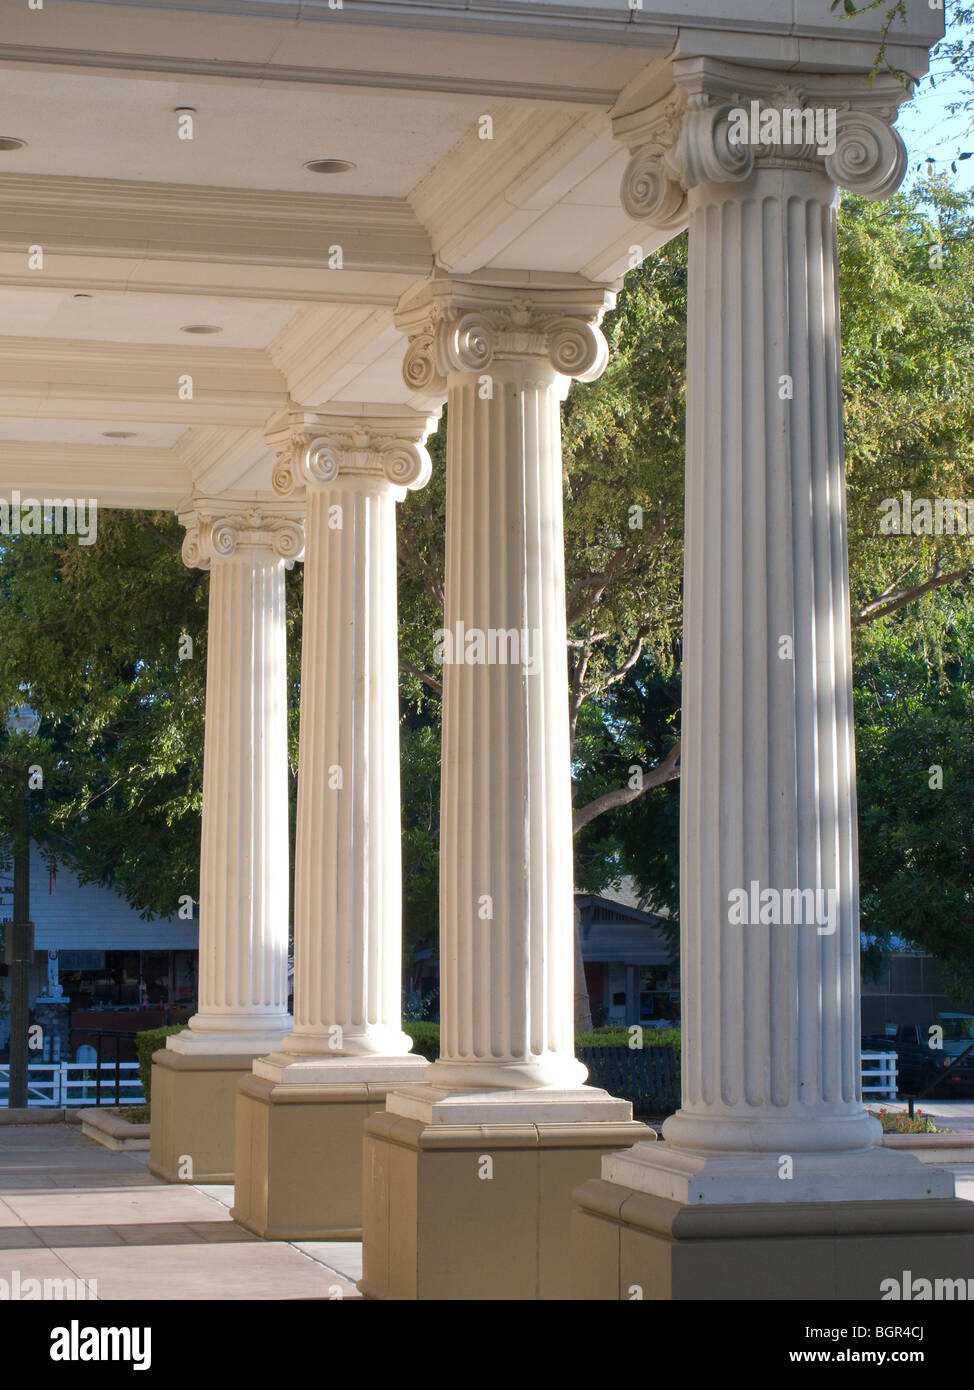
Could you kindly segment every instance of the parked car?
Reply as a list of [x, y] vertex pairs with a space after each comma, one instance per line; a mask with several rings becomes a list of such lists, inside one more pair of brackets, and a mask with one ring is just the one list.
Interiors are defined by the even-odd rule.
[[[862, 1039], [863, 1050], [878, 1051], [894, 1050], [897, 1055], [897, 1083], [901, 1094], [912, 1095], [926, 1088], [940, 1072], [946, 1070], [969, 1047], [974, 1048], [974, 1015], [941, 1011], [930, 1023], [889, 1025], [891, 1032], [884, 1036], [867, 1036]], [[962, 1064], [931, 1093], [933, 1097], [945, 1098], [951, 1094], [967, 1093], [974, 1094], [974, 1049]], [[942, 1037], [942, 1046], [931, 1045]], [[935, 1027], [942, 1030], [942, 1035], [932, 1031]]]

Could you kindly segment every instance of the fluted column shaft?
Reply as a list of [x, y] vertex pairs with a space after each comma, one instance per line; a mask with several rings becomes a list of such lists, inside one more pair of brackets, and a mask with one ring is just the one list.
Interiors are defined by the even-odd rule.
[[429, 1072], [430, 1085], [494, 1087], [579, 1086], [586, 1074], [573, 1053], [574, 978], [572, 841], [560, 415], [569, 375], [596, 376], [605, 364], [604, 344], [596, 326], [608, 296], [592, 287], [581, 304], [532, 290], [521, 299], [513, 290], [433, 283], [423, 304], [398, 316], [413, 338], [405, 363], [406, 382], [422, 387], [438, 376], [448, 389], [446, 553], [440, 854], [440, 957], [441, 1054]]
[[667, 1138], [696, 1147], [782, 1146], [859, 1147], [872, 1136], [859, 1096], [859, 942], [850, 619], [842, 442], [834, 186], [824, 174], [775, 169], [758, 172], [744, 185], [703, 185], [690, 192], [690, 212], [681, 887], [684, 1098]]
[[425, 484], [431, 467], [423, 443], [431, 421], [406, 409], [374, 417], [303, 416], [306, 437], [294, 452], [295, 471], [280, 474], [279, 486], [305, 488], [307, 509], [298, 800], [295, 868], [294, 1027], [278, 1053], [255, 1064], [256, 1074], [279, 1080], [328, 1081], [340, 1058], [405, 1059], [412, 1045], [401, 1025], [401, 827], [399, 757], [396, 506], [408, 489]]
[[[340, 476], [332, 484], [310, 486], [303, 659], [295, 905], [295, 1028], [285, 1047], [294, 1052], [327, 1050], [331, 1029], [340, 1029], [341, 1052], [406, 1052], [410, 1046], [401, 1029], [401, 899], [395, 512], [395, 490], [387, 480]], [[329, 531], [328, 516], [340, 509], [342, 529]]]
[[671, 102], [616, 123], [635, 150], [622, 189], [627, 209], [671, 229], [689, 218], [686, 493], [681, 811], [681, 951], [683, 1106], [663, 1127], [668, 1151], [789, 1153], [864, 1149], [877, 1140], [878, 1126], [863, 1109], [860, 1082], [859, 934], [851, 649], [836, 258], [836, 184], [841, 182], [874, 199], [895, 190], [905, 168], [904, 148], [889, 126], [896, 100], [882, 90], [853, 92], [846, 78], [808, 78], [809, 90], [780, 86], [781, 78], [698, 58], [676, 66], [687, 109]]
[[303, 532], [295, 517], [213, 500], [182, 516], [188, 530], [183, 550], [186, 563], [210, 569], [204, 771], [200, 879], [199, 1007], [188, 1032], [172, 1039], [172, 1051], [241, 1052], [265, 1050], [290, 1027], [287, 1000], [288, 906], [288, 833], [285, 566], [302, 553]]

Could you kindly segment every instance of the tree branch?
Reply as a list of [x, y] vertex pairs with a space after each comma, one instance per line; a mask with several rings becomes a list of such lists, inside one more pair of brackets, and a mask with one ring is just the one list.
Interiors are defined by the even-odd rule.
[[419, 668], [404, 659], [400, 659], [399, 665], [402, 670], [416, 677], [436, 693], [442, 696], [443, 690], [442, 683], [424, 672]]
[[574, 812], [573, 819], [573, 834], [577, 834], [583, 827], [608, 810], [631, 803], [652, 788], [677, 779], [681, 773], [679, 768], [681, 745], [679, 740], [660, 763], [654, 768], [643, 774], [642, 785], [636, 788], [627, 786], [618, 788], [606, 793]]
[[889, 591], [864, 605], [851, 621], [854, 628], [889, 615], [926, 593], [949, 584], [962, 581], [974, 573], [974, 568], [968, 567], [946, 574], [935, 573], [932, 577], [923, 583], [895, 592]]

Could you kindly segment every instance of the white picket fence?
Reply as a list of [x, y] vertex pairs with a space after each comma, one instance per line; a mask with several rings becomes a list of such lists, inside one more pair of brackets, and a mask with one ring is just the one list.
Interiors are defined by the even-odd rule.
[[862, 1052], [862, 1093], [864, 1099], [897, 1099], [897, 1054], [893, 1052], [870, 1052]]
[[[30, 1063], [28, 1067], [28, 1107], [78, 1108], [95, 1105], [99, 1098], [96, 1076], [100, 1067], [94, 1062], [63, 1062], [59, 1063]], [[137, 1062], [122, 1062], [117, 1065], [118, 1090], [116, 1095], [116, 1063], [102, 1061], [101, 1068], [100, 1105], [135, 1105], [146, 1103]], [[9, 1089], [9, 1066], [0, 1063], [0, 1107], [7, 1106]]]
[[[28, 1106], [33, 1107], [78, 1108], [96, 1103], [97, 1093], [96, 1079], [97, 1063], [30, 1063], [28, 1070]], [[118, 1096], [115, 1091], [116, 1067], [115, 1062], [102, 1062], [101, 1105], [144, 1104], [145, 1098], [137, 1062], [118, 1063]], [[862, 1090], [864, 1099], [895, 1099], [897, 1092], [896, 1053], [862, 1052]], [[0, 1107], [7, 1104], [9, 1068], [0, 1063]]]

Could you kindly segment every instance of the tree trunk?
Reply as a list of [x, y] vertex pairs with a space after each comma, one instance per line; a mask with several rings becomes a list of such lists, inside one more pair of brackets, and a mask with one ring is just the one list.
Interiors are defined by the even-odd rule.
[[575, 965], [574, 974], [575, 978], [574, 993], [574, 1026], [576, 1034], [591, 1031], [593, 1026], [589, 996], [583, 963], [581, 937], [581, 915], [576, 902], [574, 909], [574, 951]]

